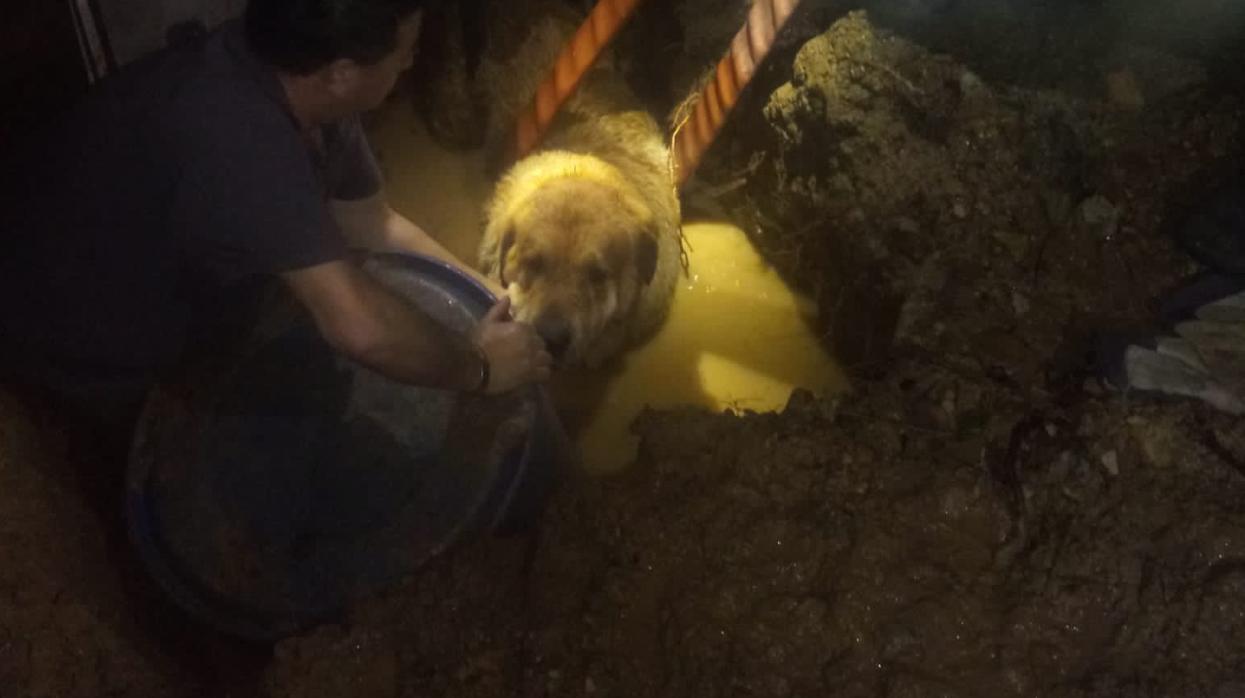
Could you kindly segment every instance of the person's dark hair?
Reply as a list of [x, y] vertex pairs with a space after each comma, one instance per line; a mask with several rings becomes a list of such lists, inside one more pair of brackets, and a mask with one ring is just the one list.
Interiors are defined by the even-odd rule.
[[277, 68], [295, 74], [307, 74], [337, 59], [348, 58], [362, 65], [373, 65], [393, 51], [397, 43], [398, 28], [402, 21], [424, 6], [424, 0], [249, 0], [244, 17], [245, 32], [248, 44], [258, 57]]

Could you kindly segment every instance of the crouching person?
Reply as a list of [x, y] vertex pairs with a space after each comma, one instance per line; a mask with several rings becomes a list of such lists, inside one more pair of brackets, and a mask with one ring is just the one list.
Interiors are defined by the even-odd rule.
[[241, 311], [235, 302], [266, 280], [284, 284], [306, 308], [329, 343], [360, 363], [401, 382], [446, 389], [502, 392], [547, 378], [551, 361], [534, 329], [509, 319], [507, 298], [496, 304], [467, 341], [446, 331], [401, 301], [348, 261], [347, 249], [357, 247], [410, 251], [439, 257], [481, 280], [417, 226], [390, 208], [358, 115], [381, 104], [411, 60], [421, 22], [421, 0], [251, 0], [242, 20], [129, 67], [104, 81], [85, 101], [26, 145], [5, 168], [0, 230], [6, 236], [0, 262], [0, 380], [27, 392], [37, 392], [126, 443], [146, 391], [163, 374], [176, 370], [197, 327]]

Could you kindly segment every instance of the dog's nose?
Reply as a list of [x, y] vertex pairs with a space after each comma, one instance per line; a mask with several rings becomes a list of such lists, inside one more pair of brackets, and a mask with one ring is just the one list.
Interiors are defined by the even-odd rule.
[[560, 359], [566, 351], [570, 343], [570, 329], [566, 322], [558, 318], [544, 317], [535, 322], [535, 328], [546, 344], [547, 349], [555, 359]]

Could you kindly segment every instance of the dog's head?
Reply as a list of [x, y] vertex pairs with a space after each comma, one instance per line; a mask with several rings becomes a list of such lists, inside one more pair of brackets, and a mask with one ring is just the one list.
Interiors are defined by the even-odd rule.
[[533, 324], [559, 362], [568, 366], [581, 362], [588, 349], [607, 331], [617, 331], [632, 311], [645, 285], [652, 280], [657, 266], [658, 244], [652, 213], [630, 188], [611, 181], [579, 176], [574, 173], [544, 180], [519, 200], [509, 202], [502, 215], [488, 221], [497, 244], [493, 273], [510, 294], [516, 319]]

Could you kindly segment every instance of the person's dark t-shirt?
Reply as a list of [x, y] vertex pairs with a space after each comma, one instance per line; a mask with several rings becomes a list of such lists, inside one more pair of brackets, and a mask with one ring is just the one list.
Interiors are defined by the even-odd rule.
[[23, 379], [51, 385], [102, 379], [148, 382], [182, 358], [192, 326], [210, 311], [229, 312], [219, 301], [255, 279], [343, 258], [346, 246], [330, 213], [328, 199], [360, 199], [378, 192], [381, 178], [356, 118], [323, 127], [320, 147], [305, 139], [291, 112], [277, 75], [249, 53], [236, 22], [199, 43], [147, 59], [106, 80], [87, 100], [5, 168], [0, 224], [0, 358]]

